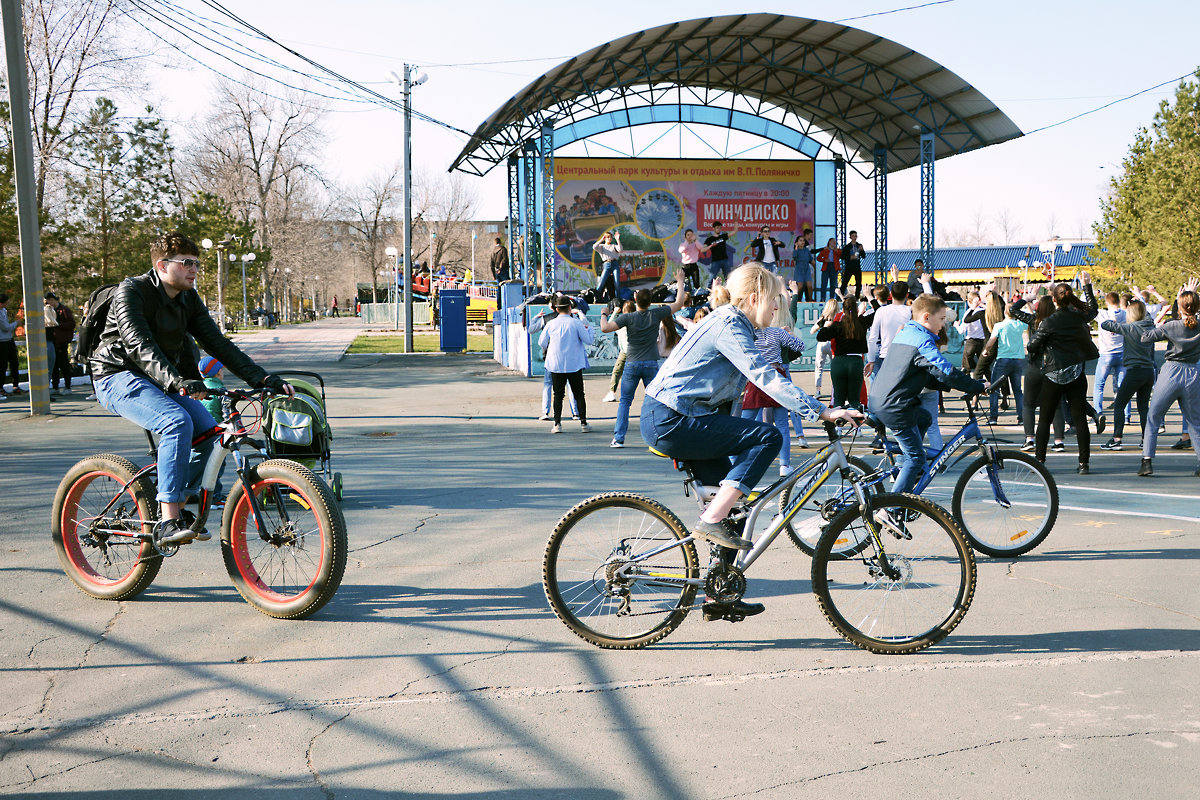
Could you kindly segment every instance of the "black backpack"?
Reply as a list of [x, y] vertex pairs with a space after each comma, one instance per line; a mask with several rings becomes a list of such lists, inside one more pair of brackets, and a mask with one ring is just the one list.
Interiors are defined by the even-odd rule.
[[75, 360], [87, 371], [89, 358], [97, 348], [106, 325], [113, 296], [119, 284], [106, 284], [92, 292], [87, 302], [87, 312], [79, 327], [78, 344]]

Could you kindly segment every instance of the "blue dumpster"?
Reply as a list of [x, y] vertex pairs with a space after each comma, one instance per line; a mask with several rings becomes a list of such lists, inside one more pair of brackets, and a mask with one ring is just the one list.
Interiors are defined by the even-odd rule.
[[440, 348], [442, 352], [464, 352], [467, 348], [467, 291], [463, 289], [447, 289], [439, 292]]

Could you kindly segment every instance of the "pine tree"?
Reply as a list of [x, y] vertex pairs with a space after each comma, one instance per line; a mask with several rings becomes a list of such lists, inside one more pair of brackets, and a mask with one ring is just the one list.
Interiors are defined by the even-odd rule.
[[1174, 292], [1187, 276], [1200, 273], [1200, 81], [1200, 69], [1189, 79], [1181, 82], [1172, 101], [1162, 101], [1150, 129], [1139, 130], [1123, 163], [1124, 174], [1112, 180], [1110, 196], [1102, 203], [1102, 220], [1093, 227], [1098, 237], [1095, 253], [1098, 262], [1096, 272], [1104, 284], [1123, 289], [1127, 284], [1155, 284], [1164, 295]]

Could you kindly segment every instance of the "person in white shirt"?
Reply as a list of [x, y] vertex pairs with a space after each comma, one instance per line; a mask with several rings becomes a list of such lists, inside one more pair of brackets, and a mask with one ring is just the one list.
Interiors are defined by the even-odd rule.
[[560, 294], [551, 303], [558, 316], [546, 323], [539, 339], [540, 346], [546, 350], [545, 367], [552, 375], [554, 424], [551, 433], [561, 433], [561, 414], [566, 387], [569, 383], [577, 404], [582, 433], [589, 432], [583, 381], [583, 370], [589, 366], [586, 347], [594, 342], [594, 335], [582, 312], [572, 308], [571, 300]]
[[908, 305], [908, 283], [897, 281], [890, 286], [891, 300], [889, 304], [880, 306], [873, 316], [873, 322], [868, 333], [868, 355], [864, 369], [864, 375], [869, 377], [873, 373], [877, 373], [882, 366], [892, 341], [900, 330], [911, 318], [911, 309]]

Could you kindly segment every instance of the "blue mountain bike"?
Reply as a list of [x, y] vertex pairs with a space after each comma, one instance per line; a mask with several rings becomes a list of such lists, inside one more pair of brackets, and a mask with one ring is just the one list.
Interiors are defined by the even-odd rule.
[[[971, 403], [967, 401], [968, 420], [941, 450], [927, 449], [927, 466], [912, 493], [922, 495], [936, 477], [978, 452], [977, 457], [968, 463], [954, 486], [951, 511], [974, 550], [996, 558], [1014, 558], [1035, 549], [1047, 537], [1056, 522], [1060, 498], [1055, 480], [1046, 467], [1032, 456], [1017, 449], [1000, 449], [985, 437]], [[811, 556], [828, 522], [845, 507], [857, 503], [850, 482], [844, 478], [840, 481], [829, 481], [806, 502], [788, 526], [788, 534], [796, 546]], [[852, 472], [879, 478], [865, 481], [874, 491], [883, 492], [882, 478], [898, 474], [899, 445], [886, 437], [883, 427], [878, 427], [884, 457], [875, 466], [859, 456], [847, 456]], [[799, 481], [794, 488], [780, 497], [780, 511], [791, 511], [792, 500], [807, 497], [809, 486]], [[866, 543], [848, 540], [837, 543], [835, 551], [848, 555], [860, 551]]]

